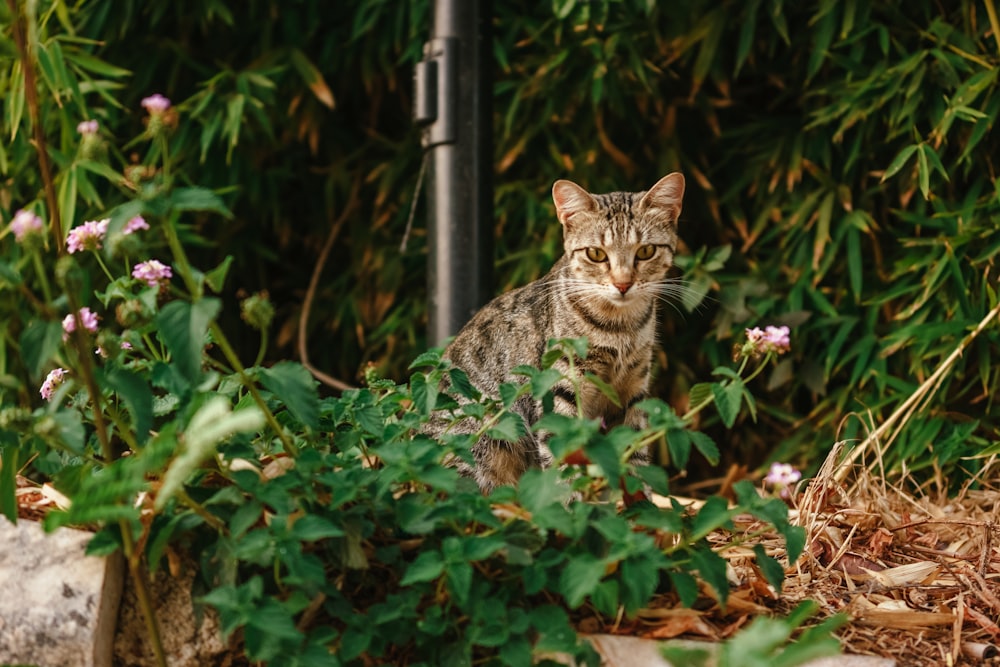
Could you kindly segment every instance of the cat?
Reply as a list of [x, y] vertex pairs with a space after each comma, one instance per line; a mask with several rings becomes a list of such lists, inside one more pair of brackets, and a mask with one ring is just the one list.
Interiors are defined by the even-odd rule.
[[[479, 310], [445, 349], [444, 356], [465, 372], [477, 390], [495, 397], [501, 382], [520, 381], [510, 370], [523, 364], [539, 367], [549, 339], [586, 337], [589, 344], [587, 358], [575, 365], [579, 376], [591, 371], [615, 389], [622, 407], [618, 407], [591, 383], [578, 383], [583, 416], [602, 419], [607, 428], [623, 424], [639, 429], [646, 427], [645, 415], [633, 406], [647, 397], [656, 334], [657, 305], [678, 245], [677, 227], [685, 185], [684, 175], [674, 172], [662, 178], [646, 192], [593, 194], [569, 180], [558, 180], [551, 189], [556, 212], [563, 229], [564, 253], [547, 274], [532, 283], [499, 296]], [[544, 441], [529, 429], [541, 416], [541, 405], [526, 395], [513, 408], [525, 422], [526, 435], [516, 444], [483, 436], [472, 448], [474, 463], [453, 462], [461, 474], [474, 478], [484, 494], [501, 485], [514, 485], [530, 466], [550, 467], [554, 460]], [[559, 414], [577, 415], [577, 398], [571, 381], [562, 380], [553, 387], [554, 409]], [[565, 359], [555, 366], [565, 373], [570, 369]], [[642, 451], [634, 460], [644, 464], [648, 455]]]

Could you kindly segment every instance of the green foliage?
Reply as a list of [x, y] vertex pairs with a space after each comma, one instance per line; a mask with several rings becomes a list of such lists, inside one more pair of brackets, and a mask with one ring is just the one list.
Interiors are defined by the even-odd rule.
[[[819, 605], [813, 601], [801, 602], [785, 619], [759, 617], [723, 644], [717, 652], [710, 650], [668, 646], [663, 649], [663, 654], [672, 664], [702, 667], [713, 665], [720, 667], [765, 667], [769, 666], [794, 667], [819, 659], [840, 654], [840, 643], [831, 633], [846, 622], [846, 617], [841, 615], [830, 617], [818, 624], [804, 629], [800, 626], [817, 612]], [[793, 633], [799, 634], [794, 641], [790, 640]]]
[[[497, 290], [520, 285], [544, 272], [562, 249], [547, 190], [555, 179], [570, 176], [595, 191], [646, 187], [669, 169], [689, 175], [677, 264], [684, 284], [665, 309], [660, 339], [667, 342], [654, 394], [678, 397], [722, 364], [743, 327], [765, 321], [792, 325], [796, 349], [761, 380], [771, 399], [756, 421], [735, 416], [736, 386], [718, 394], [720, 411], [702, 426], [717, 440], [733, 425], [720, 454], [723, 462], [799, 457], [810, 460], [818, 447], [863, 435], [868, 416], [881, 421], [995, 304], [997, 240], [994, 126], [999, 109], [996, 42], [981, 4], [965, 0], [943, 10], [926, 0], [901, 11], [894, 3], [790, 3], [754, 1], [722, 8], [708, 2], [671, 6], [643, 1], [493, 3]], [[410, 118], [410, 76], [428, 31], [430, 3], [305, 2], [204, 3], [182, 9], [172, 3], [126, 0], [113, 11], [102, 2], [43, 2], [33, 11], [44, 129], [59, 173], [55, 184], [64, 227], [111, 212], [114, 231], [129, 217], [106, 206], [134, 187], [142, 202], [131, 212], [196, 211], [179, 231], [200, 266], [233, 266], [224, 296], [267, 289], [278, 306], [268, 359], [291, 358], [302, 295], [323, 237], [346, 211], [306, 327], [313, 363], [353, 383], [370, 361], [383, 376], [402, 377], [406, 363], [425, 346], [424, 235], [418, 223], [407, 253], [398, 252], [421, 156]], [[932, 420], [980, 425], [942, 459], [925, 446], [914, 458], [887, 451], [883, 463], [952, 468], [963, 456], [974, 469], [978, 452], [996, 438], [996, 335], [989, 329], [939, 385]], [[40, 201], [41, 186], [28, 136], [22, 69], [2, 67], [3, 133], [11, 140], [0, 149], [0, 218]], [[138, 100], [159, 88], [187, 122], [173, 134], [172, 170], [182, 181], [166, 195], [145, 179], [142, 150], [155, 159], [160, 146], [112, 141], [146, 132]], [[21, 348], [34, 378], [54, 343], [50, 330], [16, 319], [4, 329]], [[99, 138], [83, 147], [72, 128], [88, 117], [101, 122]], [[244, 352], [259, 341], [248, 338], [233, 341]], [[238, 314], [225, 310], [219, 323], [230, 326]], [[21, 274], [3, 269], [5, 285]], [[209, 212], [233, 212], [225, 223]], [[216, 292], [222, 280], [206, 278]]]

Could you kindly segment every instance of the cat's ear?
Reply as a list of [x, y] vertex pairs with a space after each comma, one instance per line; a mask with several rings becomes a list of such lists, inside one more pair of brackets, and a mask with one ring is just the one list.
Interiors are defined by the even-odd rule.
[[566, 180], [557, 180], [553, 186], [552, 195], [559, 221], [565, 227], [577, 213], [590, 212], [597, 210], [597, 204], [591, 194], [573, 182]]
[[663, 211], [671, 220], [676, 221], [680, 214], [685, 186], [684, 176], [678, 172], [674, 172], [663, 177], [646, 192], [639, 204], [640, 210], [651, 209], [657, 209]]

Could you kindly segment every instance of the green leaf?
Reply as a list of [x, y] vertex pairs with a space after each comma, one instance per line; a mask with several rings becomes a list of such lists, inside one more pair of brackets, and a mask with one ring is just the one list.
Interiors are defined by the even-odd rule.
[[727, 383], [712, 383], [712, 393], [715, 399], [715, 404], [723, 423], [727, 428], [731, 428], [734, 424], [739, 413], [741, 399], [743, 392], [743, 385], [741, 381], [734, 380]]
[[697, 600], [700, 592], [697, 579], [689, 573], [685, 572], [670, 570], [668, 574], [675, 591], [684, 607], [691, 608]]
[[650, 488], [653, 492], [663, 496], [669, 496], [669, 477], [664, 469], [657, 465], [643, 465], [636, 467], [635, 472]]
[[282, 361], [269, 368], [260, 370], [261, 383], [278, 398], [298, 421], [308, 428], [314, 431], [319, 429], [319, 398], [316, 381], [308, 370], [298, 362]]
[[595, 374], [591, 373], [586, 373], [585, 378], [592, 384], [597, 387], [602, 394], [617, 407], [621, 408], [621, 402], [614, 387]]
[[728, 524], [731, 518], [731, 514], [726, 500], [717, 496], [709, 496], [693, 520], [691, 534], [691, 540], [699, 540], [706, 536], [713, 531]]
[[324, 539], [332, 537], [341, 537], [345, 535], [345, 531], [328, 519], [315, 514], [306, 514], [295, 521], [290, 532], [290, 536], [294, 539], [301, 541], [310, 542]]
[[927, 155], [926, 144], [922, 143], [919, 145], [918, 158], [918, 177], [919, 187], [925, 200], [929, 198], [929, 193], [930, 183], [929, 185], [930, 172]]
[[36, 319], [31, 321], [22, 333], [20, 339], [21, 354], [31, 377], [40, 378], [43, 374], [45, 368], [58, 351], [62, 341], [62, 325], [58, 322], [47, 322], [43, 320]]
[[918, 150], [918, 145], [914, 144], [906, 147], [900, 151], [890, 164], [883, 175], [880, 182], [884, 182], [898, 173], [905, 165], [910, 158]]
[[519, 497], [524, 507], [533, 514], [537, 514], [545, 508], [554, 505], [561, 506], [563, 501], [569, 494], [569, 489], [563, 484], [559, 483], [558, 471], [552, 468], [544, 470], [533, 468], [527, 471], [521, 478], [517, 487]]
[[620, 568], [621, 597], [626, 612], [630, 617], [640, 608], [647, 606], [655, 591], [659, 580], [659, 571], [655, 560], [645, 555], [641, 557], [632, 557], [622, 562]]
[[130, 76], [133, 73], [129, 70], [115, 66], [97, 57], [82, 51], [74, 50], [66, 54], [66, 58], [69, 62], [98, 75], [113, 78], [122, 78]]
[[505, 412], [500, 417], [497, 423], [487, 430], [486, 434], [490, 437], [513, 443], [518, 442], [525, 434], [523, 420], [516, 414], [509, 412]]
[[[18, 467], [18, 449], [16, 439], [14, 442], [0, 447], [0, 514], [13, 523], [17, 523], [16, 478]], [[6, 441], [8, 432], [0, 432], [0, 438]]]
[[179, 454], [171, 463], [164, 475], [162, 485], [155, 501], [156, 510], [161, 509], [183, 485], [194, 470], [204, 461], [213, 455], [217, 443], [236, 433], [258, 431], [264, 424], [264, 416], [256, 406], [233, 412], [229, 403], [225, 398], [215, 395], [207, 400], [193, 416], [184, 432]]
[[167, 199], [168, 207], [176, 211], [202, 211], [215, 212], [227, 218], [232, 218], [232, 214], [219, 197], [209, 189], [200, 187], [182, 187], [174, 189]]
[[672, 408], [660, 399], [654, 398], [641, 401], [634, 406], [645, 413], [648, 418], [649, 427], [658, 431], [665, 431], [671, 428], [685, 428], [685, 423], [676, 414]]
[[757, 13], [761, 0], [749, 0], [744, 6], [744, 19], [741, 26], [739, 39], [736, 52], [736, 56], [734, 72], [734, 77], [738, 75], [749, 54], [755, 34]]
[[565, 376], [557, 369], [553, 368], [549, 368], [531, 375], [530, 383], [532, 396], [537, 399], [541, 399], [555, 384]]
[[406, 586], [417, 583], [432, 581], [440, 577], [444, 570], [444, 561], [439, 551], [433, 550], [429, 550], [421, 552], [416, 559], [407, 569], [399, 585]]
[[726, 560], [707, 547], [700, 547], [691, 552], [691, 559], [702, 579], [715, 590], [719, 600], [724, 605], [729, 593], [729, 585], [726, 573]]
[[784, 570], [780, 563], [775, 559], [767, 555], [763, 546], [758, 544], [753, 547], [756, 558], [756, 562], [768, 583], [774, 588], [778, 595], [781, 594], [784, 577]]
[[692, 386], [689, 392], [689, 403], [692, 407], [700, 405], [706, 401], [709, 400], [712, 395], [712, 384], [707, 382], [702, 382]]
[[681, 470], [685, 470], [690, 457], [691, 441], [689, 430], [679, 428], [671, 428], [666, 431], [665, 435], [671, 464]]
[[57, 425], [57, 434], [63, 445], [75, 453], [82, 455], [85, 449], [86, 429], [83, 423], [83, 416], [76, 410], [70, 410], [60, 410], [51, 416]]
[[210, 325], [220, 311], [221, 303], [217, 298], [206, 298], [192, 304], [182, 301], [173, 301], [164, 306], [158, 314], [156, 320], [159, 335], [171, 353], [173, 362], [184, 377], [192, 384], [196, 384], [200, 376], [207, 331]]
[[530, 610], [529, 616], [532, 625], [540, 635], [535, 647], [535, 651], [547, 651], [573, 653], [577, 642], [577, 636], [569, 622], [568, 616], [562, 608], [552, 605], [543, 605]]
[[[410, 386], [411, 395], [415, 406], [420, 414], [427, 416], [431, 414], [436, 406], [438, 395], [438, 383], [429, 379], [428, 374], [422, 373], [416, 373], [411, 377]], [[432, 371], [432, 375], [438, 371]]]
[[461, 606], [467, 604], [472, 583], [473, 569], [470, 563], [463, 561], [459, 561], [446, 564], [445, 573], [449, 585], [449, 589], [454, 597], [457, 604]]
[[714, 466], [719, 463], [721, 456], [719, 449], [715, 442], [706, 433], [698, 431], [688, 431], [689, 436], [696, 449], [701, 453], [708, 463]]
[[552, 0], [552, 10], [557, 19], [561, 20], [567, 18], [572, 12], [576, 4], [576, 0]]
[[790, 564], [795, 562], [802, 553], [805, 547], [806, 539], [806, 529], [800, 526], [786, 525], [780, 527], [780, 531], [785, 538], [786, 544], [786, 551]]
[[422, 353], [413, 360], [408, 367], [408, 370], [414, 370], [414, 369], [426, 366], [436, 367], [442, 362], [442, 351], [435, 348]]
[[151, 388], [142, 375], [134, 373], [119, 367], [111, 369], [104, 375], [108, 387], [124, 400], [131, 416], [131, 420], [137, 443], [141, 445], [148, 440], [153, 420], [153, 394]]
[[850, 286], [856, 302], [861, 301], [863, 273], [861, 243], [861, 232], [855, 227], [852, 226], [847, 229], [846, 234], [847, 266]]
[[228, 272], [233, 261], [233, 256], [227, 255], [223, 261], [216, 267], [205, 274], [205, 281], [212, 290], [216, 293], [220, 293], [223, 288]]
[[476, 401], [480, 400], [481, 395], [479, 391], [474, 387], [465, 371], [459, 368], [453, 368], [449, 370], [448, 375], [452, 387], [460, 396]]
[[586, 598], [594, 592], [604, 576], [606, 567], [602, 561], [589, 554], [584, 553], [577, 555], [568, 561], [561, 571], [559, 581], [560, 590], [565, 598], [567, 604], [571, 609], [575, 609], [582, 605]]

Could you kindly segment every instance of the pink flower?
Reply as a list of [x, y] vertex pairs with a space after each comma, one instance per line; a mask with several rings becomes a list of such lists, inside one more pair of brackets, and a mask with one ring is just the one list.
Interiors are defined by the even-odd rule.
[[801, 479], [802, 475], [800, 471], [794, 468], [791, 464], [775, 462], [772, 464], [768, 473], [764, 478], [764, 482], [774, 487], [779, 493], [781, 497], [788, 498], [790, 494], [790, 489]]
[[[79, 317], [84, 329], [95, 334], [98, 328], [99, 316], [87, 307], [82, 307], [79, 312]], [[76, 328], [76, 318], [71, 312], [63, 320], [62, 325], [64, 330], [63, 341], [67, 340], [69, 336]]]
[[[133, 348], [132, 344], [127, 341], [120, 341], [120, 349], [124, 351], [132, 350]], [[95, 349], [95, 353], [99, 355], [104, 358], [108, 358], [108, 354], [103, 347], [99, 346]]]
[[139, 263], [133, 268], [132, 275], [133, 278], [146, 282], [149, 287], [158, 287], [167, 283], [172, 276], [172, 271], [170, 267], [154, 259]]
[[98, 221], [87, 221], [71, 230], [67, 236], [67, 249], [70, 254], [84, 250], [96, 250], [102, 248], [102, 242], [107, 232], [110, 219], [105, 219]]
[[10, 229], [13, 233], [17, 242], [20, 243], [34, 234], [41, 234], [44, 227], [42, 219], [31, 211], [20, 209], [14, 216], [10, 224]]
[[157, 93], [143, 99], [141, 102], [141, 106], [147, 110], [150, 115], [156, 115], [161, 114], [171, 107], [171, 103], [169, 99], [158, 93]]
[[99, 129], [99, 125], [97, 120], [86, 120], [80, 122], [77, 127], [77, 131], [82, 135], [87, 136], [95, 135]]
[[790, 349], [790, 332], [787, 326], [776, 327], [768, 325], [763, 331], [758, 327], [751, 329], [746, 329], [747, 343], [745, 347], [745, 353], [751, 356], [757, 356], [772, 352], [779, 354], [786, 352]]
[[40, 395], [46, 401], [50, 400], [55, 391], [65, 380], [65, 376], [69, 373], [65, 369], [57, 368], [50, 372], [47, 376], [40, 389]]
[[147, 230], [150, 228], [148, 223], [140, 216], [135, 216], [126, 223], [122, 231], [123, 235], [129, 235], [140, 230]]

